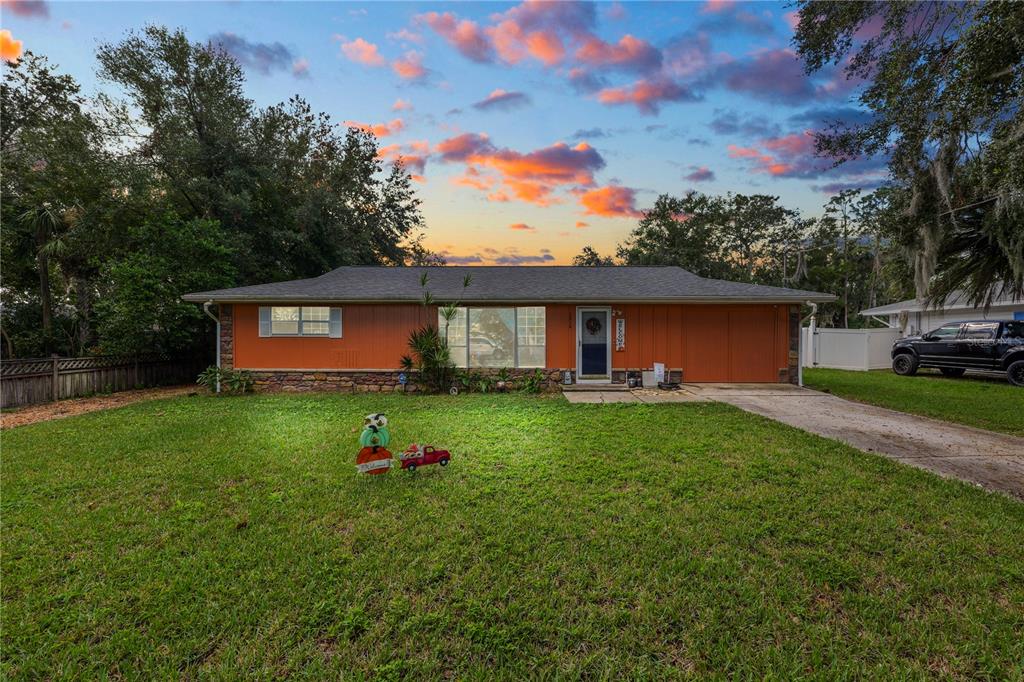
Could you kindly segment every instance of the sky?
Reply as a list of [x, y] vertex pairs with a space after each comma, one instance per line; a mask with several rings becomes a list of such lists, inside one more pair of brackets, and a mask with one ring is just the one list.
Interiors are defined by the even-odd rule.
[[846, 187], [876, 187], [885, 175], [884, 159], [862, 159], [837, 167], [814, 155], [812, 132], [835, 120], [857, 122], [866, 118], [855, 102], [859, 85], [833, 65], [808, 77], [791, 44], [795, 16], [787, 3], [711, 0], [702, 2], [344, 3], [312, 2], [69, 2], [1, 0], [0, 50], [7, 59], [26, 49], [43, 54], [81, 83], [86, 94], [112, 88], [97, 81], [96, 49], [150, 23], [183, 29], [195, 41], [213, 41], [235, 56], [245, 67], [247, 95], [264, 107], [299, 94], [340, 124], [367, 126], [378, 135], [385, 165], [401, 154], [413, 174], [427, 226], [424, 245], [443, 254], [450, 264], [568, 264], [585, 244], [612, 255], [660, 193], [768, 193], [807, 215], [818, 215], [830, 194]]

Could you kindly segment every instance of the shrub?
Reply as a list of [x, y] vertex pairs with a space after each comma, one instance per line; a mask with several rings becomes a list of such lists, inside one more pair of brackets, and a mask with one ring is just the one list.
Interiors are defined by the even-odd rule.
[[216, 392], [218, 381], [220, 385], [221, 393], [236, 395], [252, 392], [254, 388], [254, 380], [249, 372], [241, 370], [227, 370], [211, 365], [202, 372], [197, 379], [198, 384], [204, 386], [212, 392]]
[[401, 358], [402, 369], [406, 371], [415, 371], [418, 376], [418, 382], [423, 390], [434, 393], [447, 391], [454, 381], [456, 369], [447, 344], [433, 325], [427, 325], [411, 332], [408, 345], [411, 353]]
[[543, 390], [545, 383], [545, 377], [542, 369], [537, 369], [531, 374], [526, 375], [521, 379], [520, 390], [527, 393], [539, 393]]

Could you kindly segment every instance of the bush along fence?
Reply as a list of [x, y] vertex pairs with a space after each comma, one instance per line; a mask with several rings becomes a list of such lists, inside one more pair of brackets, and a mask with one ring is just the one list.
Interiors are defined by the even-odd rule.
[[13, 359], [0, 361], [0, 407], [7, 408], [103, 393], [107, 393], [151, 386], [192, 383], [207, 364], [206, 358], [177, 358], [161, 355], [141, 355], [137, 356], [104, 356], [69, 358]]

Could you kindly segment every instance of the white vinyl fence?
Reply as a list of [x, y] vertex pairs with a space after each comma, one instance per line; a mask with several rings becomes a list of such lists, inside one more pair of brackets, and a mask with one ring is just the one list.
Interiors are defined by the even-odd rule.
[[809, 327], [801, 328], [801, 354], [803, 367], [821, 367], [863, 371], [888, 368], [891, 363], [890, 352], [893, 344], [899, 337], [899, 329], [847, 329], [817, 328], [812, 331]]

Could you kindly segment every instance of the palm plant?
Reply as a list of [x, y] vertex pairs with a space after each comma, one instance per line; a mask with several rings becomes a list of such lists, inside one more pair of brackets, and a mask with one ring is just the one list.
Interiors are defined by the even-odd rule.
[[[434, 325], [428, 324], [410, 333], [408, 346], [411, 353], [402, 357], [401, 364], [403, 370], [417, 373], [421, 387], [430, 392], [444, 392], [451, 386], [456, 374], [456, 368], [451, 356], [448, 343], [448, 327], [457, 314], [460, 303], [456, 301], [438, 307], [440, 317], [445, 320], [443, 334]], [[427, 288], [429, 277], [427, 272], [422, 272], [419, 283], [423, 289], [422, 306], [427, 307], [435, 305], [434, 298]], [[463, 290], [471, 285], [471, 276], [467, 275], [463, 280]]]
[[430, 392], [442, 392], [448, 389], [454, 378], [456, 369], [451, 357], [448, 346], [436, 327], [428, 324], [410, 333], [408, 345], [411, 353], [403, 356], [400, 362], [404, 371], [416, 371], [422, 388]]

